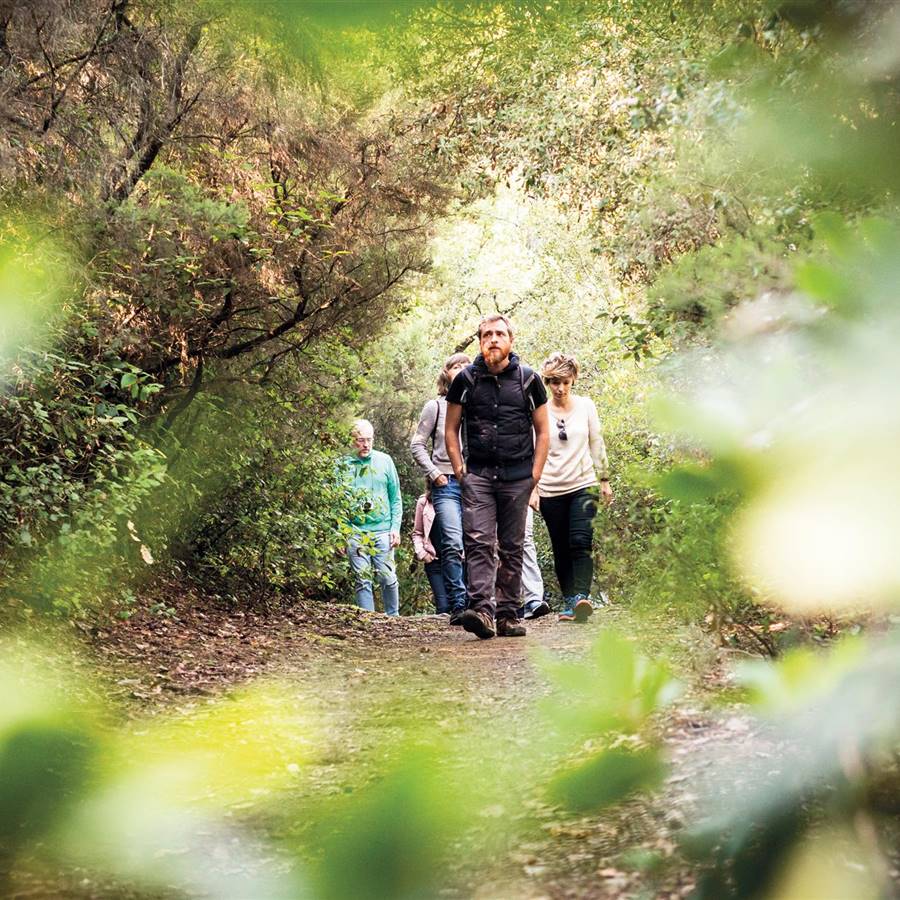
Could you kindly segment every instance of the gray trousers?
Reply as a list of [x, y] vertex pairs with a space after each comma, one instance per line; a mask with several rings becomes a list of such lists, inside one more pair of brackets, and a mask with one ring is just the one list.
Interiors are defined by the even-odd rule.
[[467, 570], [467, 607], [499, 618], [515, 619], [521, 595], [523, 554], [528, 503], [533, 483], [531, 478], [506, 482], [468, 472], [462, 482], [463, 523]]
[[522, 570], [522, 603], [526, 605], [543, 599], [544, 589], [542, 577], [537, 559], [537, 552], [533, 534], [534, 510], [529, 506], [527, 512], [526, 527], [523, 548], [524, 552]]

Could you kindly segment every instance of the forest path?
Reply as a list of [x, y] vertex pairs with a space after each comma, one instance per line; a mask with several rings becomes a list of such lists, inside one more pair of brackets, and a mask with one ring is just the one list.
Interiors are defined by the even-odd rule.
[[[315, 823], [349, 797], [356, 804], [416, 748], [427, 744], [439, 791], [465, 812], [446, 849], [451, 860], [439, 883], [439, 896], [490, 898], [686, 897], [697, 882], [691, 869], [678, 855], [676, 834], [702, 802], [700, 788], [721, 752], [742, 743], [754, 757], [770, 753], [745, 711], [718, 699], [724, 684], [721, 654], [703, 631], [616, 605], [598, 611], [585, 626], [558, 622], [553, 615], [528, 624], [528, 637], [481, 641], [437, 616], [385, 617], [334, 604], [300, 604], [274, 613], [218, 612], [198, 598], [182, 596], [165, 616], [141, 614], [91, 636], [94, 657], [135, 718], [164, 714], [189, 715], [248, 677], [275, 677], [318, 722], [316, 751], [282, 805], [249, 820], [254, 829], [309, 847], [308, 857], [316, 859]], [[548, 800], [547, 785], [564, 762], [582, 759], [599, 745], [561, 738], [546, 705], [556, 690], [545, 663], [581, 660], [608, 628], [626, 636], [647, 659], [664, 659], [684, 688], [677, 702], [654, 717], [653, 730], [671, 767], [661, 788], [593, 814], [571, 814]], [[95, 885], [88, 896], [111, 896]], [[301, 820], [296, 809], [311, 811]], [[86, 896], [78, 889], [65, 896]]]
[[[327, 638], [331, 651], [303, 661], [284, 659], [282, 673], [300, 680], [326, 726], [327, 746], [307, 783], [308, 801], [376, 784], [407, 740], [426, 739], [432, 747], [446, 742], [446, 756], [437, 760], [440, 781], [450, 794], [473, 782], [477, 798], [468, 800], [468, 818], [451, 846], [450, 876], [440, 896], [490, 898], [685, 897], [697, 883], [688, 867], [677, 859], [675, 835], [701, 801], [701, 787], [720, 751], [742, 740], [751, 754], [767, 753], [763, 736], [753, 734], [750, 719], [732, 708], [716, 706], [723, 671], [711, 639], [701, 631], [613, 606], [596, 612], [587, 624], [558, 623], [554, 614], [528, 624], [528, 637], [481, 640], [447, 624], [446, 617], [372, 618], [369, 639], [349, 646], [335, 632]], [[678, 703], [658, 715], [654, 727], [671, 767], [665, 786], [648, 796], [637, 797], [596, 814], [570, 814], [548, 800], [547, 785], [564, 761], [584, 758], [598, 746], [590, 740], [584, 745], [548, 737], [555, 727], [545, 705], [556, 689], [542, 662], [577, 661], [589, 654], [596, 638], [607, 628], [632, 639], [639, 654], [651, 659], [664, 658], [684, 688]], [[303, 827], [285, 821], [282, 830], [302, 837]]]

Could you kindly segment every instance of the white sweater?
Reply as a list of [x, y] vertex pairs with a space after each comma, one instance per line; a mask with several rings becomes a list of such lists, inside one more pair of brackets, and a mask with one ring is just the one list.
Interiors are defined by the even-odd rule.
[[[596, 484], [599, 477], [605, 479], [608, 475], [608, 461], [596, 406], [589, 397], [572, 396], [572, 410], [559, 416], [549, 407], [549, 422], [550, 436], [548, 457], [538, 485], [539, 496], [550, 497], [565, 494]], [[560, 440], [559, 421], [563, 421], [567, 440]]]

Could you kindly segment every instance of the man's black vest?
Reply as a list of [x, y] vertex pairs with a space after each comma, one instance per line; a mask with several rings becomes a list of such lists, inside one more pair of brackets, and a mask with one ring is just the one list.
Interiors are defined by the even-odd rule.
[[479, 359], [462, 371], [467, 387], [462, 398], [465, 454], [468, 470], [480, 475], [489, 470], [502, 480], [514, 480], [531, 476], [534, 455], [533, 418], [534, 406], [530, 391], [531, 384], [535, 376], [533, 370], [518, 363], [518, 358], [512, 355], [506, 369], [496, 375], [491, 374]]

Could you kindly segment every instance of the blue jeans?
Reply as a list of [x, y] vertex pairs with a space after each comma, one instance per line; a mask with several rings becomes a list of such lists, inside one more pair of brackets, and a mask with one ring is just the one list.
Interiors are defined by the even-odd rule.
[[[441, 557], [438, 555], [433, 561], [424, 564], [424, 570], [430, 586], [434, 601], [436, 613], [441, 614], [449, 612], [449, 606], [442, 571]], [[434, 518], [429, 537], [430, 541], [438, 553], [440, 552], [440, 537], [441, 533], [437, 517]]]
[[381, 590], [384, 612], [391, 616], [399, 616], [399, 587], [394, 562], [394, 553], [390, 546], [390, 536], [388, 532], [370, 534], [357, 531], [349, 538], [347, 546], [347, 554], [355, 579], [355, 599], [358, 606], [371, 612], [375, 610], [371, 571], [373, 565]]
[[462, 500], [460, 484], [453, 475], [448, 475], [448, 485], [441, 487], [435, 484], [432, 488], [432, 501], [436, 516], [436, 523], [440, 530], [440, 547], [441, 569], [449, 611], [463, 610], [466, 605], [466, 590], [463, 563], [463, 537]]
[[424, 565], [425, 573], [430, 585], [435, 605], [435, 609], [436, 613], [441, 614], [448, 612], [449, 608], [447, 600], [444, 581], [442, 573], [442, 567], [440, 557]]

